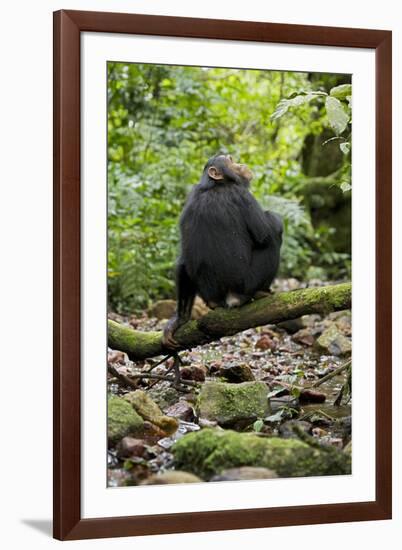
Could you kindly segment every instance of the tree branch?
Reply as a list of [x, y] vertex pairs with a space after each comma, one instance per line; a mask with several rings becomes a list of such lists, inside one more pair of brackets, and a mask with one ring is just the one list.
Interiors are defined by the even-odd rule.
[[[180, 328], [174, 335], [180, 346], [179, 350], [194, 347], [198, 345], [240, 332], [247, 329], [268, 324], [274, 324], [299, 317], [303, 315], [316, 313], [325, 315], [332, 312], [351, 308], [351, 282], [342, 284], [313, 288], [302, 289], [289, 292], [280, 292], [252, 302], [240, 308], [227, 309], [219, 308], [210, 312], [199, 320], [190, 321]], [[109, 320], [108, 325], [108, 344], [111, 348], [126, 352], [131, 360], [136, 361], [167, 353], [161, 342], [162, 333], [158, 331], [145, 332], [137, 331]]]

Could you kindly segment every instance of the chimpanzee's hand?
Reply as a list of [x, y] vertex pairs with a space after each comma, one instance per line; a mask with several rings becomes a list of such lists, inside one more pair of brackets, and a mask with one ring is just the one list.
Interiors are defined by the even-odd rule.
[[181, 324], [176, 314], [166, 324], [163, 330], [162, 342], [163, 346], [169, 349], [176, 349], [180, 346], [173, 336], [174, 332], [178, 329]]

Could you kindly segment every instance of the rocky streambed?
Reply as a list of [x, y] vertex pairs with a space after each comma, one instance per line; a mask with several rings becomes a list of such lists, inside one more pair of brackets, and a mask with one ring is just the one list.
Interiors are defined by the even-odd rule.
[[[162, 376], [172, 367], [172, 358], [154, 368], [158, 358], [134, 364], [119, 350], [109, 350], [108, 401], [108, 486], [199, 482], [303, 476], [344, 475], [351, 472], [351, 384], [350, 365], [351, 343], [351, 311], [343, 311], [324, 316], [310, 315], [280, 325], [259, 327], [180, 353], [183, 363], [181, 369], [182, 377], [192, 383], [185, 393], [174, 389], [170, 382], [134, 377], [154, 367], [152, 373]], [[111, 318], [141, 330], [160, 329], [169, 315], [164, 302], [161, 315], [155, 306], [149, 314], [131, 318], [110, 314]]]

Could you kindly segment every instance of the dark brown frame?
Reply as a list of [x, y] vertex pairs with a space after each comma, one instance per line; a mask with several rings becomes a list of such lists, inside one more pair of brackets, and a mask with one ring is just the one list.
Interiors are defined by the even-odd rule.
[[[391, 412], [391, 81], [392, 35], [390, 31], [308, 26], [253, 22], [62, 10], [54, 13], [54, 329], [54, 536], [60, 540], [264, 527], [354, 521], [389, 519], [392, 511]], [[366, 502], [251, 509], [107, 518], [81, 519], [80, 504], [80, 163], [80, 33], [85, 31], [168, 36], [365, 48], [375, 49], [376, 61], [376, 501]]]

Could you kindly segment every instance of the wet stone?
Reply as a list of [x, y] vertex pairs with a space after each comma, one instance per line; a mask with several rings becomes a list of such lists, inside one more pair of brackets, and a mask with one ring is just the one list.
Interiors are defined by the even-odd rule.
[[134, 456], [142, 457], [144, 454], [146, 448], [143, 440], [127, 436], [126, 435], [118, 444], [116, 449], [118, 458], [126, 458]]
[[345, 355], [351, 352], [352, 349], [351, 340], [345, 336], [335, 324], [332, 324], [325, 330], [317, 340], [317, 344], [318, 348], [332, 355]]
[[165, 409], [165, 413], [169, 416], [171, 416], [191, 423], [194, 419], [194, 412], [193, 408], [191, 404], [184, 400], [181, 400], [176, 403]]
[[223, 481], [236, 481], [245, 480], [266, 479], [270, 479], [278, 477], [276, 473], [272, 470], [266, 468], [247, 466], [236, 468], [232, 468], [224, 470], [219, 474], [212, 477], [210, 481], [214, 482]]
[[240, 363], [242, 364], [226, 365], [222, 366], [219, 370], [217, 374], [221, 377], [225, 378], [229, 382], [235, 383], [239, 383], [249, 381], [253, 381], [255, 378], [250, 366], [244, 363]]
[[140, 484], [143, 485], [148, 485], [171, 484], [194, 483], [201, 483], [202, 481], [199, 477], [191, 473], [183, 471], [177, 471], [173, 470], [171, 471], [167, 471], [163, 473], [152, 475], [147, 479]]

